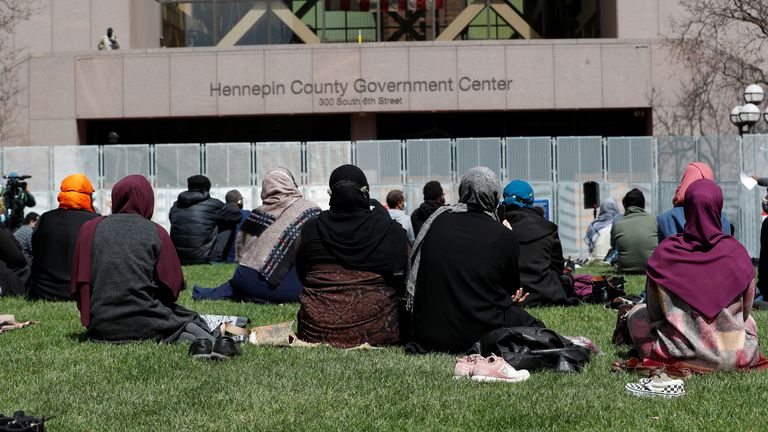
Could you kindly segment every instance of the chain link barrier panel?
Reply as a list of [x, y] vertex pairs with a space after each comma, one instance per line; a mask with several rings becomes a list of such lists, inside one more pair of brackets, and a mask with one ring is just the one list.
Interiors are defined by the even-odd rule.
[[559, 232], [564, 252], [573, 256], [586, 255], [588, 251], [583, 239], [589, 224], [593, 219], [593, 211], [584, 209], [582, 189], [582, 183], [586, 181], [598, 181], [601, 186], [601, 199], [607, 198], [606, 194], [603, 169], [603, 141], [601, 137], [563, 137], [556, 140], [556, 197], [557, 205], [555, 222], [559, 224]]
[[28, 187], [37, 200], [37, 207], [26, 210], [41, 213], [55, 207], [60, 181], [68, 175], [79, 172], [86, 174], [97, 190], [95, 200], [97, 208], [107, 215], [111, 207], [110, 190], [116, 182], [130, 174], [145, 175], [155, 187], [156, 205], [154, 220], [169, 229], [168, 214], [179, 193], [186, 190], [186, 177], [204, 172], [212, 181], [212, 196], [223, 201], [226, 190], [237, 189], [243, 194], [248, 209], [260, 205], [261, 179], [271, 168], [284, 167], [290, 170], [307, 198], [327, 209], [328, 203], [328, 177], [334, 168], [345, 163], [356, 163], [368, 176], [372, 197], [384, 203], [388, 191], [399, 188], [405, 192], [408, 214], [422, 203], [422, 188], [427, 181], [436, 180], [442, 184], [448, 204], [457, 202], [459, 180], [466, 170], [477, 165], [487, 166], [499, 174], [503, 186], [512, 179], [524, 179], [532, 184], [539, 204], [547, 208], [550, 219], [558, 224], [565, 255], [582, 256], [587, 252], [583, 239], [588, 225], [593, 219], [592, 210], [583, 208], [582, 182], [599, 181], [602, 200], [612, 195], [619, 202], [629, 189], [636, 187], [645, 193], [648, 210], [658, 214], [672, 208], [672, 197], [688, 163], [700, 160], [712, 166], [725, 197], [725, 210], [735, 227], [735, 234], [753, 256], [758, 256], [762, 215], [760, 203], [765, 191], [760, 187], [748, 190], [739, 184], [739, 171], [768, 177], [768, 135], [730, 136], [700, 137], [621, 137], [604, 139], [600, 137], [509, 137], [505, 138], [396, 140], [345, 142], [285, 142], [47, 147], [0, 147], [0, 167], [3, 173], [15, 172], [32, 176]]
[[410, 140], [405, 142], [406, 158], [406, 197], [407, 207], [413, 211], [423, 202], [423, 187], [426, 182], [435, 180], [440, 182], [444, 192], [446, 203], [455, 203], [458, 195], [453, 175], [453, 142], [448, 139], [425, 139], [423, 140]]
[[510, 181], [518, 179], [524, 179], [530, 183], [533, 189], [537, 205], [544, 207], [546, 216], [555, 222], [557, 209], [555, 201], [553, 175], [553, 140], [548, 137], [507, 137], [504, 144], [504, 175], [502, 181], [502, 188]]
[[620, 202], [629, 190], [636, 188], [640, 190], [645, 197], [646, 204], [645, 209], [651, 213], [655, 213], [657, 208], [655, 187], [653, 181], [655, 176], [654, 165], [654, 141], [652, 137], [614, 137], [606, 139], [606, 185], [607, 193], [612, 196]]
[[389, 191], [397, 189], [404, 190], [403, 154], [404, 148], [401, 142], [396, 140], [387, 140], [383, 141], [359, 141], [355, 143], [354, 151], [355, 157], [355, 164], [363, 170], [370, 185], [370, 197], [379, 200], [382, 204], [386, 204], [386, 196]]

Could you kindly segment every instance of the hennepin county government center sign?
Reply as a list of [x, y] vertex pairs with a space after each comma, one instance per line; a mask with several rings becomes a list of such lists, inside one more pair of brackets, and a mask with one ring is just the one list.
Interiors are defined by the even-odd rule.
[[323, 82], [307, 82], [297, 79], [288, 83], [278, 82], [243, 84], [210, 83], [210, 97], [258, 97], [262, 98], [283, 96], [289, 93], [295, 95], [318, 95], [317, 102], [319, 106], [399, 105], [405, 103], [402, 94], [435, 93], [455, 94], [457, 92], [505, 92], [511, 89], [513, 80], [504, 78], [476, 79], [464, 75], [456, 80], [452, 78], [437, 80], [369, 80], [358, 78], [351, 82], [338, 80]]

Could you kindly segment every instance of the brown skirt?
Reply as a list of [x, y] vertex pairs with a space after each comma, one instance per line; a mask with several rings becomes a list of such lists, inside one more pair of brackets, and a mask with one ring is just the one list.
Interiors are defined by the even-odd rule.
[[298, 315], [298, 337], [306, 342], [325, 343], [342, 348], [348, 348], [367, 343], [374, 345], [396, 344], [399, 338], [398, 315], [398, 303], [395, 290], [385, 284], [383, 277], [375, 273], [347, 269], [337, 264], [312, 265], [307, 273], [304, 290], [300, 298], [300, 309]]

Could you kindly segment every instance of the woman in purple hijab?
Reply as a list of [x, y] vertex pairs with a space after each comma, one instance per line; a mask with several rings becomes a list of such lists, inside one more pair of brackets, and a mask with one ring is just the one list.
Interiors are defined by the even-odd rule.
[[112, 190], [112, 215], [93, 219], [85, 223], [80, 230], [75, 246], [70, 293], [77, 301], [82, 323], [87, 329], [87, 336], [95, 340], [119, 343], [137, 340], [152, 340], [171, 343], [181, 340], [214, 339], [205, 323], [198, 314], [174, 303], [185, 283], [181, 266], [175, 249], [165, 229], [151, 221], [154, 209], [154, 193], [147, 179], [138, 175], [130, 175], [115, 184]]
[[760, 369], [768, 367], [768, 361], [760, 353], [755, 321], [750, 315], [755, 289], [754, 268], [744, 247], [730, 235], [723, 234], [720, 217], [723, 204], [722, 190], [713, 181], [704, 179], [693, 182], [685, 193], [684, 210], [686, 221], [683, 233], [667, 238], [659, 244], [647, 264], [647, 305], [638, 305], [630, 311], [628, 317], [629, 333], [645, 366], [669, 365], [701, 372]]

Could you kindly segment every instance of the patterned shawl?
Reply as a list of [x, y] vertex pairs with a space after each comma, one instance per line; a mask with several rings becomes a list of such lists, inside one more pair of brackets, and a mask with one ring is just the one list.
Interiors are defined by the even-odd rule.
[[273, 287], [279, 284], [293, 265], [295, 242], [304, 224], [319, 215], [321, 209], [314, 203], [304, 199], [290, 171], [284, 168], [277, 168], [267, 173], [262, 182], [262, 205], [251, 212], [248, 218], [244, 221], [236, 240], [236, 257], [240, 264], [258, 271], [264, 276]]

